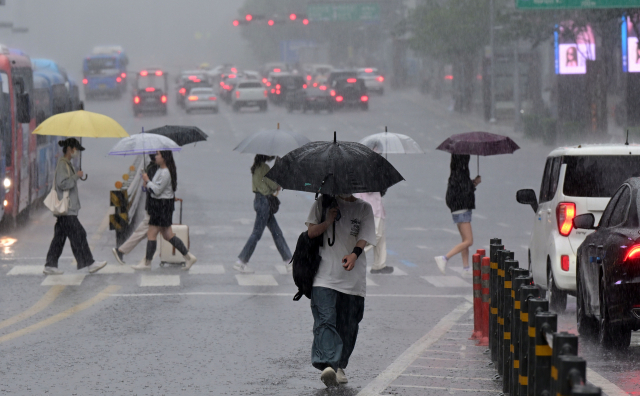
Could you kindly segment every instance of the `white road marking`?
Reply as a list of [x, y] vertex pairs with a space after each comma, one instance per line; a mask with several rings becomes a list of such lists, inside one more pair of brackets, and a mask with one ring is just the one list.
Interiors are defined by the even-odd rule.
[[[465, 367], [461, 368], [445, 367], [435, 367], [431, 366], [413, 365], [413, 364], [409, 367], [418, 368], [423, 368], [431, 370], [439, 369], [440, 370], [462, 371], [488, 371], [495, 372], [495, 368], [473, 368]], [[438, 344], [441, 345], [443, 344]]]
[[479, 392], [486, 392], [491, 393], [502, 394], [502, 391], [494, 390], [471, 389], [452, 388], [440, 387], [427, 386], [411, 385], [394, 385], [394, 387], [408, 388], [429, 389], [437, 390], [441, 390], [449, 392], [453, 391], [470, 392], [478, 393]]
[[280, 275], [287, 275], [288, 273], [285, 265], [280, 264], [278, 265], [274, 265], [274, 266]]
[[512, 227], [508, 224], [500, 222], [501, 223], [497, 223], [497, 225], [498, 225], [505, 228], [509, 228]]
[[[0, 261], [28, 261], [26, 260], [40, 261], [44, 264], [46, 260], [46, 257], [2, 257]], [[70, 260], [74, 258], [71, 256], [63, 256], [65, 257], [60, 257], [59, 260]]]
[[159, 287], [168, 286], [166, 287], [180, 286], [180, 275], [150, 275], [142, 274], [140, 280], [140, 287]]
[[459, 235], [459, 231], [455, 230], [447, 229], [448, 228], [443, 228], [439, 230], [455, 235]]
[[472, 284], [471, 284], [456, 276], [420, 276], [424, 279], [436, 287], [465, 287], [472, 288]]
[[380, 286], [375, 282], [371, 279], [371, 278], [367, 276], [366, 279], [366, 285], [369, 286]]
[[101, 274], [99, 275], [108, 274], [128, 274], [135, 273], [135, 270], [129, 266], [125, 265], [122, 265], [117, 264], [113, 265], [108, 265], [104, 267], [104, 268], [94, 274]]
[[[431, 360], [448, 360], [459, 361], [460, 359], [452, 357], [453, 358], [444, 358], [428, 357], [424, 357], [420, 356], [416, 359]], [[467, 362], [471, 362], [469, 361], [476, 362], [488, 362], [488, 360], [470, 359], [465, 358], [464, 361]], [[466, 338], [457, 338], [460, 340], [469, 340]], [[449, 339], [451, 338], [446, 338]]]
[[490, 378], [472, 378], [468, 377], [446, 376], [429, 375], [417, 374], [402, 374], [399, 376], [412, 377], [433, 378], [443, 379], [464, 380], [468, 380], [489, 381], [494, 381], [494, 379]]
[[592, 384], [596, 386], [601, 388], [604, 393], [608, 396], [628, 396], [628, 393], [624, 391], [609, 381], [593, 370], [587, 367], [587, 381]]
[[416, 247], [420, 249], [427, 250], [433, 250], [433, 248], [427, 246], [421, 245], [417, 245]]
[[[293, 293], [263, 293], [241, 292], [185, 292], [183, 293], [140, 293], [118, 294], [111, 294], [115, 297], [146, 297], [169, 296], [262, 296], [285, 297], [291, 297]], [[442, 295], [398, 294], [367, 294], [367, 298], [372, 297], [395, 298], [461, 298], [466, 299], [471, 297], [463, 295]], [[467, 340], [467, 338], [455, 338], [462, 340]]]
[[378, 396], [426, 350], [443, 336], [473, 305], [465, 301], [440, 320], [430, 331], [417, 341], [404, 352], [389, 366], [382, 372], [371, 382], [356, 395], [358, 396]]
[[465, 351], [466, 350], [466, 346], [464, 345], [463, 344], [460, 348], [461, 351]]
[[240, 286], [278, 286], [278, 283], [272, 275], [266, 275], [244, 274], [239, 274], [235, 276]]
[[488, 219], [488, 217], [480, 214], [474, 213], [472, 216], [476, 218], [482, 219], [484, 220]]
[[195, 265], [187, 272], [192, 275], [208, 274], [215, 275], [224, 274], [225, 270], [223, 265]]
[[409, 227], [407, 228], [403, 228], [403, 230], [410, 231], [428, 231], [428, 229], [421, 227]]
[[7, 274], [7, 276], [12, 275], [43, 275], [44, 265], [19, 265], [13, 267]]
[[241, 218], [239, 219], [232, 220], [233, 222], [237, 222], [241, 224], [242, 225], [250, 225], [254, 223], [254, 219]]
[[434, 200], [439, 201], [444, 201], [444, 199], [438, 196], [433, 195], [431, 196]]
[[41, 286], [53, 286], [57, 285], [74, 286], [79, 286], [82, 282], [86, 275], [87, 274], [72, 274], [68, 275], [62, 274], [64, 275], [50, 275], [45, 278], [41, 284]]

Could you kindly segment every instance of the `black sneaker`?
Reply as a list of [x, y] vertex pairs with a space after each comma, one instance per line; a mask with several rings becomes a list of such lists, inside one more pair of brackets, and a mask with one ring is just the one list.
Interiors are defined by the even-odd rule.
[[119, 264], [124, 265], [125, 265], [125, 263], [123, 259], [124, 256], [125, 255], [116, 248], [114, 248], [113, 247], [112, 252]]
[[372, 274], [389, 274], [393, 273], [394, 269], [394, 267], [390, 266], [386, 266], [382, 268], [377, 270], [372, 269], [370, 272]]

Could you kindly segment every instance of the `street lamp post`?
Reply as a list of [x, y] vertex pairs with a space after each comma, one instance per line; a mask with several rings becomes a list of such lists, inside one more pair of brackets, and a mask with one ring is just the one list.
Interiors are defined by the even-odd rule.
[[491, 59], [490, 68], [490, 123], [496, 123], [495, 104], [495, 65], [494, 31], [494, 0], [490, 0], [490, 50], [491, 54], [490, 61]]

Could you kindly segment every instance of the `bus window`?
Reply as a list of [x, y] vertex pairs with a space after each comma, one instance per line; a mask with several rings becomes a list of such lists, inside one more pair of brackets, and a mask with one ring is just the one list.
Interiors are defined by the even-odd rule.
[[11, 164], [12, 142], [11, 120], [9, 86], [9, 79], [7, 74], [3, 72], [0, 72], [1, 95], [0, 100], [0, 135], [2, 139], [2, 148], [4, 151], [6, 164]]

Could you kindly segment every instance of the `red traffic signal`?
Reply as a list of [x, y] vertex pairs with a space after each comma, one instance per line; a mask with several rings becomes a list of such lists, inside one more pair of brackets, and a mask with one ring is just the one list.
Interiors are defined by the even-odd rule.
[[249, 22], [253, 19], [253, 16], [251, 14], [247, 14], [245, 17], [246, 21]]
[[269, 22], [267, 22], [269, 26], [273, 26], [275, 23], [275, 21], [271, 19], [269, 20], [267, 21]]
[[305, 20], [304, 18], [302, 22], [304, 25], [308, 25], [309, 24], [309, 20], [305, 18]]
[[239, 22], [238, 20], [234, 20], [233, 22], [233, 26], [237, 26], [235, 27], [239, 26]]
[[297, 19], [297, 15], [295, 13], [291, 13], [289, 17], [291, 21], [295, 21]]

